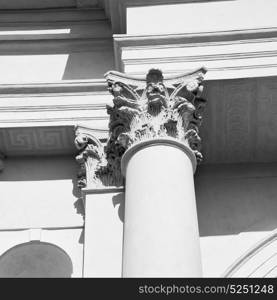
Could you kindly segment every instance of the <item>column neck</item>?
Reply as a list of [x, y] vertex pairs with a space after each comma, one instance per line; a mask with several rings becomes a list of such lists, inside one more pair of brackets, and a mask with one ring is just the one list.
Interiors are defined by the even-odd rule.
[[[197, 164], [197, 161], [195, 156], [193, 152], [189, 146], [185, 143], [181, 142], [176, 139], [169, 137], [165, 137], [167, 138], [158, 138], [146, 140], [139, 142], [134, 144], [130, 147], [127, 150], [123, 155], [121, 161], [121, 171], [123, 176], [126, 177], [126, 171], [128, 163], [132, 156], [139, 151], [148, 147], [159, 146], [165, 146], [174, 147], [179, 149], [185, 153], [191, 161], [192, 167], [193, 172], [195, 172]], [[164, 159], [168, 159], [170, 157], [168, 157]]]

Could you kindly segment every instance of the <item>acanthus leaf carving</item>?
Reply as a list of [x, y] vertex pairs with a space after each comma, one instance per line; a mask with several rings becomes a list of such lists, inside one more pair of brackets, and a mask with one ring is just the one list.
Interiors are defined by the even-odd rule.
[[94, 187], [101, 185], [101, 181], [97, 175], [98, 170], [104, 162], [104, 151], [102, 143], [97, 139], [93, 136], [88, 128], [80, 126], [76, 126], [75, 135], [76, 133], [75, 145], [79, 152], [75, 159], [79, 165], [79, 169], [77, 174], [78, 186], [80, 188], [89, 187], [93, 186]]
[[[202, 120], [202, 116], [206, 101], [201, 95], [203, 88], [202, 84], [206, 71], [205, 67], [193, 72], [165, 79], [161, 71], [157, 69], [151, 69], [148, 73], [145, 80], [132, 77], [119, 72], [111, 71], [105, 74], [108, 85], [108, 89], [113, 96], [113, 106], [107, 105], [107, 112], [110, 117], [109, 126], [109, 137], [105, 147], [98, 141], [90, 137], [84, 136], [79, 133], [76, 138], [75, 143], [80, 152], [76, 158], [80, 165], [79, 182], [79, 186], [88, 186], [88, 182], [94, 186], [122, 186], [124, 181], [121, 171], [121, 159], [126, 150], [131, 146], [141, 141], [168, 137], [176, 139], [190, 147], [195, 155], [197, 162], [201, 162], [202, 158], [201, 149], [201, 140], [199, 136], [199, 130]], [[89, 180], [87, 174], [90, 173], [90, 178]]]
[[107, 161], [110, 167], [110, 173], [114, 175], [115, 180], [119, 183], [123, 182], [120, 172], [120, 164], [121, 158], [124, 153], [131, 145], [144, 140], [166, 137], [174, 138], [188, 145], [194, 153], [198, 162], [202, 161], [201, 146], [201, 140], [199, 136], [199, 128], [201, 124], [203, 111], [207, 101], [200, 96], [203, 90], [202, 84], [206, 71], [205, 67], [194, 72], [164, 79], [162, 72], [157, 69], [151, 69], [148, 73], [145, 80], [139, 79], [114, 71], [108, 72], [105, 76], [109, 86], [109, 90], [114, 97], [113, 101], [114, 105], [107, 107], [107, 111], [110, 116], [109, 128], [110, 136], [106, 148]]

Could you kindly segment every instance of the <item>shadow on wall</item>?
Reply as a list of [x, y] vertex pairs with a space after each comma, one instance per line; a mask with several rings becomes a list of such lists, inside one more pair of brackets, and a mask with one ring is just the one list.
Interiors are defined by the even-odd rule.
[[267, 77], [244, 78], [225, 80], [213, 80], [204, 82], [204, 86], [203, 97], [208, 100], [203, 115], [203, 123], [200, 129], [200, 135], [202, 139], [202, 153], [204, 157], [203, 164], [229, 164], [241, 162], [248, 163], [266, 163], [277, 162], [277, 144], [276, 133], [272, 128], [277, 128], [277, 103], [275, 100], [277, 97], [277, 76], [269, 76]]
[[73, 157], [69, 156], [59, 156], [23, 157], [8, 157], [5, 161], [5, 166], [4, 170], [0, 175], [0, 181], [34, 181], [55, 180], [59, 180], [72, 179], [74, 184], [73, 192], [78, 193], [76, 188], [77, 184], [76, 174], [78, 165], [76, 163]]
[[112, 69], [114, 69], [113, 53], [110, 49], [98, 50], [93, 49], [89, 52], [79, 53], [71, 53], [69, 54], [62, 78], [62, 80], [66, 80], [89, 79], [94, 79], [96, 78], [103, 79], [103, 74]]
[[[98, 78], [103, 79], [103, 75], [108, 71], [114, 68], [114, 61], [113, 42], [111, 33], [109, 37], [105, 36], [107, 34], [104, 34], [105, 39], [99, 40], [88, 39], [85, 41], [80, 40], [79, 42], [73, 42], [70, 46], [70, 41], [67, 47], [68, 58], [67, 61], [62, 78], [64, 80], [91, 79]], [[84, 34], [83, 29], [76, 27], [70, 27], [70, 35], [80, 35]], [[110, 33], [110, 26], [108, 22], [101, 26], [104, 26], [106, 31]], [[92, 24], [91, 27], [96, 26]]]
[[124, 223], [125, 204], [125, 193], [122, 192], [117, 194], [112, 197], [112, 201], [114, 208], [116, 208], [118, 204], [118, 216], [121, 222]]
[[[270, 231], [277, 228], [277, 163], [273, 164], [232, 164], [202, 165], [198, 166], [195, 176], [195, 184], [199, 229], [200, 237], [222, 235], [235, 235], [243, 232]], [[124, 223], [125, 198], [123, 192], [114, 195], [112, 198], [112, 205], [117, 211], [120, 221]]]
[[228, 164], [220, 165], [203, 165], [198, 167], [195, 177], [195, 184], [197, 204], [198, 217], [200, 236], [231, 235], [238, 234], [242, 232], [261, 231], [270, 231], [277, 228], [277, 163], [273, 164], [240, 164], [232, 165]]
[[[2, 67], [0, 73], [0, 82], [3, 83], [47, 81], [88, 79], [103, 78], [103, 74], [109, 70], [114, 68], [114, 60], [111, 28], [109, 22], [105, 19], [104, 12], [100, 11], [96, 19], [93, 12], [76, 10], [76, 12], [68, 11], [68, 15], [63, 10], [54, 12], [29, 11], [27, 10], [16, 14], [0, 12], [0, 19], [3, 14], [4, 20], [0, 28], [0, 40], [4, 41], [0, 46], [0, 62]], [[11, 27], [5, 26], [5, 20], [10, 17], [9, 22], [15, 24]], [[41, 15], [41, 20], [37, 17]], [[31, 18], [32, 23], [28, 22]]]
[[[77, 186], [77, 179], [76, 177], [78, 166], [73, 156], [49, 156], [47, 157], [10, 157], [5, 160], [5, 166], [4, 171], [0, 173], [0, 185], [2, 185], [1, 202], [1, 210], [6, 212], [1, 215], [0, 226], [7, 228], [52, 227], [83, 226], [84, 210], [80, 191]], [[84, 243], [82, 234], [79, 239], [79, 243]]]
[[[73, 185], [72, 193], [77, 199], [74, 203], [74, 207], [76, 211], [77, 214], [81, 215], [85, 223], [85, 210], [84, 203], [81, 190], [79, 188], [77, 184], [77, 179], [75, 175], [75, 178], [72, 179], [72, 187]], [[84, 227], [79, 238], [79, 241], [77, 241], [81, 244], [84, 244]]]

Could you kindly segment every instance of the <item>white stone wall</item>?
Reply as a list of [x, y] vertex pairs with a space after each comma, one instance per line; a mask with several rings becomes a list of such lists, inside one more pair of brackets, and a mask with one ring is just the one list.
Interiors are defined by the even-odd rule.
[[72, 277], [82, 277], [83, 267], [83, 221], [81, 201], [78, 201], [80, 195], [76, 187], [76, 164], [73, 157], [29, 157], [21, 158], [11, 157], [5, 160], [5, 171], [0, 174], [0, 187], [1, 191], [0, 204], [0, 255], [16, 245], [36, 240], [43, 242], [51, 243], [61, 248], [68, 254], [72, 261], [73, 267], [73, 272]]
[[[142, 5], [128, 6], [128, 1], [117, 1], [127, 3], [125, 26], [119, 32], [127, 31], [127, 35], [115, 37], [115, 51], [113, 47], [112, 31], [118, 18], [113, 15], [111, 25], [102, 11], [87, 15], [85, 9], [81, 14], [69, 13], [43, 13], [39, 18], [33, 13], [20, 13], [20, 18], [12, 13], [0, 13], [0, 54], [1, 128], [46, 125], [55, 126], [74, 125], [79, 121], [101, 130], [101, 138], [107, 135], [108, 118], [105, 113], [105, 104], [112, 99], [106, 93], [94, 91], [92, 95], [83, 90], [70, 95], [70, 84], [56, 95], [54, 90], [50, 90], [44, 98], [38, 90], [36, 95], [25, 91], [8, 92], [9, 96], [3, 96], [7, 84], [43, 82], [44, 88], [51, 82], [72, 80], [79, 81], [103, 78], [103, 74], [114, 67], [114, 51], [117, 62], [116, 69], [138, 75], [144, 74], [151, 66], [159, 67], [169, 73], [179, 73], [206, 63], [212, 70], [208, 75], [208, 79], [216, 80], [268, 76], [276, 76], [276, 54], [277, 44], [274, 33], [277, 23], [275, 15], [277, 2], [273, 0], [198, 1], [168, 5], [165, 1], [160, 1], [160, 5], [149, 5], [149, 1], [139, 1]], [[55, 244], [67, 252], [73, 262], [73, 277], [121, 277], [124, 196], [120, 193], [86, 194], [86, 220], [84, 233], [84, 219], [74, 205], [81, 195], [76, 186], [76, 166], [73, 155], [66, 157], [11, 157], [6, 152], [5, 169], [0, 175], [0, 255], [16, 245], [37, 240]], [[237, 165], [200, 166], [195, 177], [195, 186], [204, 277], [221, 277], [231, 265], [254, 245], [277, 228], [276, 201], [276, 165], [269, 163]], [[230, 90], [222, 85], [224, 92], [219, 92], [218, 84], [209, 83], [209, 102], [219, 103], [217, 108], [212, 104], [208, 110], [210, 120], [204, 121], [205, 133], [219, 127], [215, 115], [230, 129], [222, 115], [222, 98], [226, 99], [227, 116], [233, 108], [234, 135], [247, 148], [249, 135], [262, 138], [251, 149], [249, 156], [254, 163], [258, 155], [268, 162], [273, 160], [276, 152], [274, 127], [276, 116], [274, 107], [275, 79], [266, 81], [254, 78], [250, 85], [240, 82]], [[220, 158], [233, 157], [232, 149], [223, 145], [218, 153], [217, 137], [225, 136], [231, 140], [228, 130], [205, 136], [215, 149], [208, 161], [216, 164]], [[259, 105], [258, 117], [246, 121], [245, 110], [252, 117], [255, 105]], [[238, 114], [243, 116], [243, 126], [236, 127]], [[252, 93], [257, 95], [257, 102], [251, 103]], [[253, 124], [258, 124], [258, 129], [252, 135]], [[242, 146], [239, 150], [244, 156], [246, 152]], [[262, 85], [261, 89], [255, 83], [257, 79]], [[226, 37], [221, 36], [221, 31], [227, 31]], [[234, 105], [234, 90], [238, 96]], [[244, 43], [239, 42], [241, 35], [245, 39]], [[247, 89], [242, 100], [241, 91]], [[32, 17], [33, 23], [25, 24]], [[245, 108], [236, 110], [242, 104]], [[232, 35], [239, 31], [239, 36]]]
[[[224, 165], [203, 166], [199, 166], [195, 179], [196, 196], [203, 267], [203, 273], [205, 277], [219, 277], [223, 276], [231, 265], [255, 246], [256, 244], [276, 230], [277, 226], [277, 207], [276, 196], [277, 192], [276, 183], [276, 164], [222, 164]], [[266, 257], [260, 257], [252, 266], [253, 270], [269, 258], [271, 254]]]

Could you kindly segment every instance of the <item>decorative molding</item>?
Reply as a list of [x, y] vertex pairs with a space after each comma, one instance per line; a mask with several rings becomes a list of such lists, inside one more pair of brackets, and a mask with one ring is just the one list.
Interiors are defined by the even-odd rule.
[[[63, 155], [75, 155], [77, 152], [74, 142], [75, 134], [74, 125], [54, 126], [38, 126], [24, 127], [20, 124], [21, 126], [6, 128], [0, 128], [0, 170], [4, 168], [3, 162], [6, 157], [31, 156], [40, 156]], [[90, 129], [91, 135], [95, 136], [102, 141], [106, 140], [108, 136], [108, 131], [92, 128]]]
[[[74, 125], [65, 125], [63, 126], [42, 126], [20, 127], [0, 128], [0, 159], [4, 160], [5, 156], [10, 157], [21, 156], [62, 155], [75, 154], [76, 150], [74, 146]], [[107, 139], [108, 134], [107, 130], [91, 129], [94, 135], [103, 141]]]
[[0, 84], [0, 97], [14, 95], [18, 96], [25, 95], [38, 95], [49, 94], [53, 95], [55, 94], [59, 95], [66, 94], [98, 93], [107, 94], [106, 89], [106, 84], [104, 80], [100, 79], [93, 80], [67, 80], [52, 82], [23, 83], [13, 84]]
[[114, 35], [115, 61], [116, 68], [122, 72], [137, 76], [141, 76], [147, 69], [157, 66], [163, 68], [165, 74], [177, 74], [182, 70], [190, 71], [192, 67], [198, 64], [200, 67], [204, 62], [210, 72], [205, 80], [226, 79], [248, 77], [272, 76], [277, 74], [277, 66], [276, 62], [277, 54], [277, 28], [261, 28], [259, 29], [223, 31], [213, 32], [204, 32], [181, 34], [172, 34], [145, 36], [123, 35]]
[[22, 127], [51, 125], [52, 126], [73, 126], [77, 123], [89, 122], [94, 122], [93, 127], [105, 130], [107, 135], [108, 116], [105, 107], [107, 104], [112, 102], [112, 98], [106, 88], [106, 83], [102, 80], [85, 80], [79, 81], [72, 81], [26, 84], [0, 84], [0, 97], [1, 101], [0, 116], [0, 127]]
[[4, 106], [6, 107], [0, 107], [0, 112], [18, 112], [23, 111], [27, 112], [46, 111], [58, 111], [85, 110], [102, 110], [106, 109], [104, 104], [97, 103], [99, 104], [82, 104], [62, 105], [55, 105], [51, 106], [47, 105], [34, 106], [14, 106], [10, 107]]
[[271, 234], [259, 242], [251, 248], [226, 270], [222, 277], [228, 278], [235, 277], [277, 277], [277, 255], [276, 251], [277, 239], [277, 232], [275, 229]]
[[70, 154], [77, 151], [74, 149], [73, 136], [73, 126], [64, 127], [60, 127], [56, 126], [50, 127], [34, 127], [0, 128], [0, 150], [4, 155], [9, 156], [26, 156], [43, 155], [47, 155]]
[[214, 43], [223, 42], [231, 43], [235, 41], [238, 43], [242, 43], [246, 42], [250, 40], [256, 41], [257, 40], [267, 40], [272, 38], [276, 38], [277, 32], [277, 27], [271, 27], [269, 28], [241, 29], [225, 31], [196, 32], [190, 33], [163, 34], [141, 35], [114, 34], [114, 39], [123, 46], [127, 47], [130, 46], [138, 46], [138, 47], [151, 45], [159, 47], [163, 47], [163, 45], [170, 45], [173, 47], [178, 44], [192, 44], [192, 45], [200, 43], [204, 44], [208, 42]]

